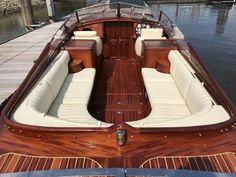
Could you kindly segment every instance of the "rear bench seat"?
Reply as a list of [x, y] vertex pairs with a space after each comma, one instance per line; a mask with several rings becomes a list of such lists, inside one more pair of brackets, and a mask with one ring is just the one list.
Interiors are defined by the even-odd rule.
[[136, 127], [184, 127], [206, 125], [214, 124], [226, 121], [230, 118], [227, 113], [221, 105], [217, 105], [213, 103], [212, 99], [206, 91], [204, 87], [194, 75], [194, 72], [181, 55], [177, 50], [173, 50], [169, 52], [168, 58], [171, 64], [170, 73], [171, 74], [167, 74], [159, 72], [155, 69], [151, 68], [142, 68], [142, 74], [149, 99], [151, 104], [152, 110], [149, 116], [141, 120], [130, 122], [126, 122], [130, 125]]
[[62, 51], [57, 57], [52, 64], [48, 67], [46, 71], [40, 79], [37, 85], [32, 89], [30, 93], [24, 101], [15, 112], [13, 115], [13, 119], [18, 122], [26, 124], [43, 126], [54, 127], [107, 127], [112, 125], [97, 120], [92, 117], [88, 112], [87, 107], [93, 86], [94, 79], [96, 70], [93, 68], [86, 68], [79, 72], [74, 74], [68, 74], [68, 63], [70, 59], [69, 53], [66, 51]]

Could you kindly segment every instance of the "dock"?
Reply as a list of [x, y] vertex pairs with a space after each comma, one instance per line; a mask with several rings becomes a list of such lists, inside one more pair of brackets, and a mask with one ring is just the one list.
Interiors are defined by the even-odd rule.
[[0, 103], [1, 103], [16, 90], [34, 64], [33, 61], [37, 59], [40, 54], [47, 43], [49, 42], [53, 35], [62, 24], [64, 22], [57, 22], [45, 26], [14, 39], [5, 43], [0, 45]]

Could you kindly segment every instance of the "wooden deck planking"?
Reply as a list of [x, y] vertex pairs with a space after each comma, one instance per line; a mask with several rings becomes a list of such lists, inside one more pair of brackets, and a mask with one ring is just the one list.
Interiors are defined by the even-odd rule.
[[97, 84], [95, 82], [95, 89], [92, 96], [94, 98], [92, 107], [95, 109], [91, 112], [93, 116], [104, 121], [111, 123], [119, 123], [129, 121], [139, 120], [145, 117], [149, 114], [151, 109], [147, 98], [144, 93], [144, 85], [141, 74], [141, 65], [140, 60], [130, 59], [104, 59], [102, 67], [103, 68], [99, 76]]
[[96, 161], [92, 159], [84, 157], [54, 157], [34, 156], [27, 155], [12, 153], [8, 153], [6, 154], [2, 154], [0, 157], [0, 173], [4, 173], [21, 172], [29, 171], [50, 170], [71, 169], [80, 168], [102, 168], [102, 166]]
[[143, 163], [140, 167], [141, 168], [156, 168], [161, 169], [159, 168], [166, 169], [181, 169], [188, 170], [203, 171], [207, 171], [225, 173], [236, 173], [235, 169], [236, 165], [233, 161], [236, 160], [235, 155], [235, 153], [227, 152], [229, 153], [216, 154], [212, 155], [200, 156], [183, 156], [163, 157], [157, 157], [149, 159]]
[[[106, 164], [98, 159], [100, 162], [96, 161], [96, 160], [84, 157], [53, 157], [39, 156], [35, 156], [13, 153], [8, 153], [0, 155], [0, 173], [22, 172], [27, 171], [52, 170], [66, 169], [87, 168], [101, 168], [106, 167]], [[149, 159], [142, 164], [139, 168], [144, 168], [167, 169], [186, 170], [205, 171], [227, 173], [236, 173], [236, 164], [231, 162], [235, 160], [235, 153], [227, 152], [228, 153], [217, 154], [202, 156], [169, 156], [157, 157]], [[209, 160], [213, 158], [215, 160]], [[223, 163], [218, 163], [220, 161]]]
[[53, 35], [62, 24], [64, 22], [57, 22], [31, 32], [17, 38], [1, 45], [0, 46], [0, 103], [4, 101], [12, 92], [14, 92], [23, 80], [33, 65], [33, 61], [36, 60], [45, 46], [50, 40]]

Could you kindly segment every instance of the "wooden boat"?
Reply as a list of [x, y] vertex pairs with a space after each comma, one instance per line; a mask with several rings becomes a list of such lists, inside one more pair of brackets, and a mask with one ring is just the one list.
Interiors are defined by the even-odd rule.
[[[123, 168], [144, 168], [205, 171], [225, 173], [236, 173], [235, 112], [235, 107], [209, 72], [199, 56], [188, 42], [177, 26], [162, 12], [158, 20], [153, 17], [149, 7], [143, 2], [139, 1], [139, 5], [119, 2], [105, 3], [101, 1], [99, 4], [75, 11], [65, 22], [45, 48], [28, 75], [18, 89], [2, 104], [1, 111], [0, 172], [4, 173], [83, 168], [122, 168], [124, 174], [132, 174]], [[97, 173], [91, 172], [82, 175], [109, 175], [114, 173]], [[144, 174], [136, 169], [138, 173], [132, 175]]]

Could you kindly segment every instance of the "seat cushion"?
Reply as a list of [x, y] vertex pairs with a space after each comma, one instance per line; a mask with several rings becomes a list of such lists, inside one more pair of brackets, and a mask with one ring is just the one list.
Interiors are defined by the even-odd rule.
[[177, 118], [185, 117], [191, 115], [191, 113], [188, 108], [186, 104], [156, 104], [154, 107], [154, 108], [148, 117], [144, 120], [144, 124], [147, 123], [159, 123], [170, 120], [173, 120]]
[[146, 28], [142, 28], [144, 29], [141, 29], [141, 37], [142, 37], [146, 39], [162, 39], [163, 31], [163, 29], [161, 28], [148, 28], [150, 29]]
[[85, 81], [89, 81], [94, 80], [95, 76], [96, 70], [95, 68], [85, 68], [81, 71], [76, 73], [71, 74], [70, 73], [67, 77], [65, 81], [65, 82], [69, 82], [73, 81], [74, 83], [74, 81], [78, 82]]
[[71, 82], [73, 83], [68, 82], [64, 82], [63, 86], [61, 88], [59, 93], [54, 101], [54, 103], [60, 104], [69, 104], [73, 103], [77, 104], [78, 103], [83, 103], [87, 105], [88, 102], [90, 97], [93, 86], [93, 80], [89, 81], [79, 82]]
[[164, 73], [162, 73], [153, 68], [142, 68], [142, 73], [143, 79], [146, 81], [144, 82], [160, 81], [172, 81], [173, 83], [173, 80], [170, 74]]
[[[150, 114], [144, 119], [136, 121], [130, 122], [126, 122], [130, 125], [136, 127], [161, 127], [161, 124], [171, 121], [177, 120], [180, 118], [189, 116], [191, 114], [186, 104], [158, 104], [154, 105], [152, 110]], [[172, 126], [174, 125], [169, 125]]]
[[87, 110], [87, 106], [84, 104], [53, 104], [50, 109], [48, 113], [48, 115], [50, 115], [54, 117], [59, 117], [57, 118], [65, 120], [67, 121], [80, 123], [91, 124], [95, 124], [100, 125], [100, 123], [102, 122], [98, 121], [91, 116]]
[[185, 102], [180, 93], [174, 81], [170, 82], [167, 82], [164, 81], [160, 82], [145, 82], [145, 85], [152, 108], [153, 108], [153, 106], [159, 103], [180, 104], [185, 104]]

